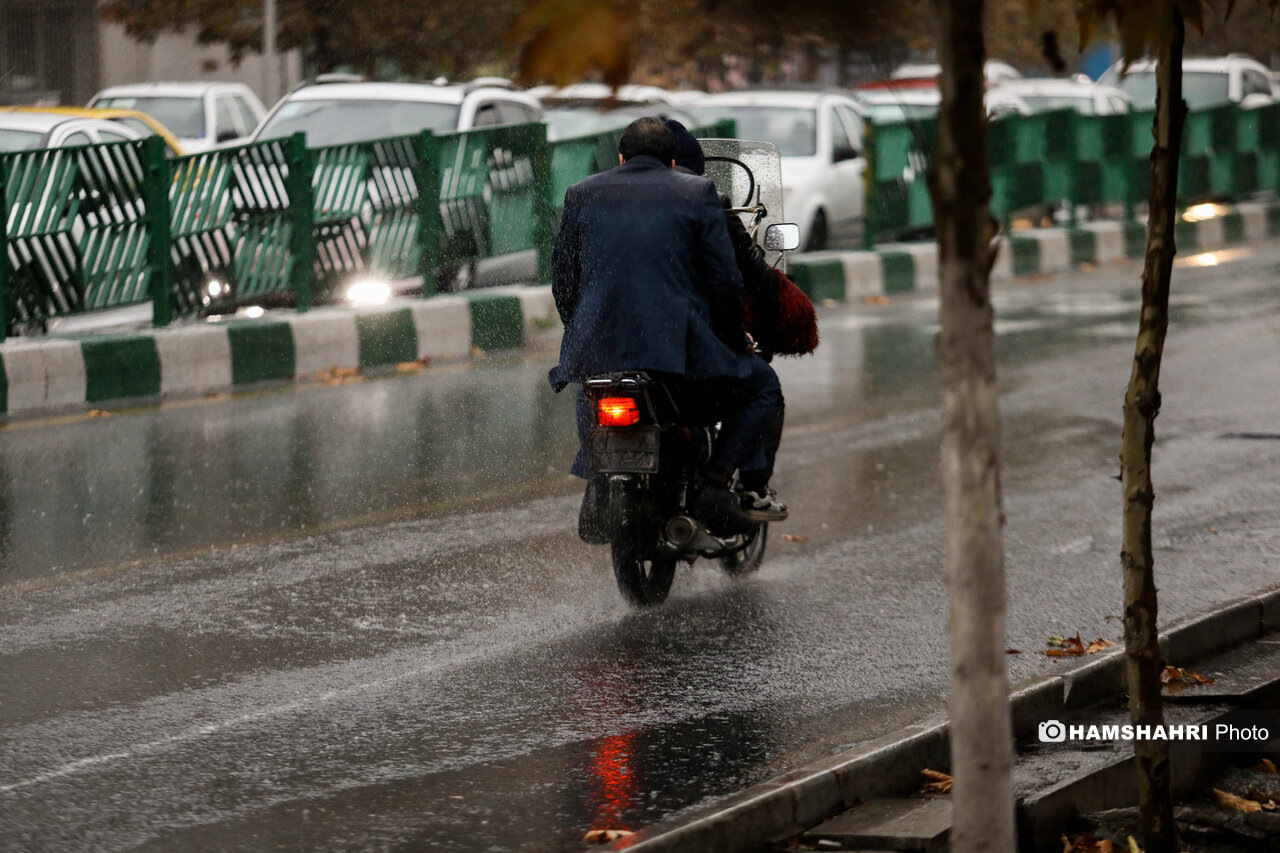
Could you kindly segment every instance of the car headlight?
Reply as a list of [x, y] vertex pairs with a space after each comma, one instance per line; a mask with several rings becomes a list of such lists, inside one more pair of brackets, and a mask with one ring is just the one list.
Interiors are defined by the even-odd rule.
[[351, 283], [345, 294], [347, 302], [354, 306], [382, 305], [388, 302], [391, 296], [391, 287], [386, 281], [371, 279], [361, 279]]

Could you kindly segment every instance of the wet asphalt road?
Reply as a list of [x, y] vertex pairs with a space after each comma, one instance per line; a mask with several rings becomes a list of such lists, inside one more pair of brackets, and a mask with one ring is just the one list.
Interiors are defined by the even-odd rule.
[[[6, 426], [0, 433], [0, 848], [7, 850], [576, 850], [586, 829], [642, 826], [916, 720], [943, 707], [947, 657], [936, 451], [935, 301], [911, 295], [885, 305], [823, 308], [820, 354], [779, 364], [790, 407], [777, 484], [793, 518], [775, 527], [764, 569], [736, 582], [705, 563], [679, 573], [670, 601], [658, 609], [629, 611], [614, 588], [605, 551], [580, 544], [572, 533], [579, 493], [565, 470], [573, 448], [570, 400], [554, 398], [542, 383], [551, 355], [515, 356], [332, 387], [319, 385]], [[1010, 611], [1010, 673], [1014, 681], [1066, 666], [1032, 653], [1052, 634], [1120, 638], [1118, 431], [1137, 315], [1137, 265], [1002, 287], [998, 292]], [[1280, 581], [1280, 275], [1280, 248], [1267, 246], [1214, 256], [1219, 266], [1178, 269], [1155, 460], [1157, 569], [1166, 620]]]

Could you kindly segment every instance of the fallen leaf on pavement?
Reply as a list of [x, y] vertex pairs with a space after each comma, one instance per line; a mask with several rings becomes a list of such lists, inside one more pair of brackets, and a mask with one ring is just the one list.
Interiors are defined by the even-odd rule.
[[1166, 665], [1161, 674], [1161, 682], [1166, 685], [1177, 684], [1187, 685], [1192, 684], [1211, 684], [1215, 682], [1213, 678], [1194, 673], [1171, 665]]
[[632, 831], [620, 829], [597, 829], [588, 831], [584, 837], [584, 842], [590, 844], [603, 844], [618, 840], [633, 835]]
[[1213, 798], [1219, 806], [1234, 811], [1244, 813], [1260, 812], [1264, 809], [1261, 804], [1253, 800], [1246, 799], [1217, 789], [1212, 789]]
[[1113, 853], [1113, 843], [1108, 839], [1099, 839], [1093, 836], [1085, 834], [1070, 837], [1062, 836], [1063, 846], [1063, 853]]
[[1093, 654], [1114, 646], [1113, 642], [1100, 637], [1086, 646], [1078, 633], [1074, 636], [1066, 638], [1055, 636], [1048, 638], [1047, 643], [1051, 648], [1042, 653], [1047, 656], [1054, 657], [1072, 657]]
[[951, 776], [947, 774], [929, 769], [923, 769], [921, 772], [923, 776], [932, 781], [924, 783], [920, 789], [922, 793], [947, 793], [951, 791], [953, 781]]
[[887, 306], [891, 301], [885, 295], [867, 295], [862, 297], [864, 303], [871, 306]]
[[351, 368], [334, 365], [328, 369], [319, 371], [316, 375], [317, 379], [327, 382], [331, 382], [360, 376], [362, 372], [361, 368]]
[[1067, 656], [1079, 656], [1085, 653], [1084, 645], [1078, 633], [1073, 637], [1065, 638], [1054, 636], [1048, 639], [1048, 645], [1056, 647], [1043, 652], [1048, 656], [1056, 657]]
[[1022, 654], [1021, 650], [1010, 648], [1006, 648], [1006, 654]]
[[111, 413], [103, 410], [91, 410], [86, 414], [90, 418], [104, 418], [111, 417]]
[[795, 542], [805, 542], [808, 538], [802, 535], [790, 534], [783, 533], [781, 536], [782, 541]]

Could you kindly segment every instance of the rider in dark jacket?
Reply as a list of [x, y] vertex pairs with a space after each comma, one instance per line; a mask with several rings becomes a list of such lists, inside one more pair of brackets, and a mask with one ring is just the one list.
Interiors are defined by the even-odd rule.
[[780, 387], [772, 368], [749, 352], [743, 328], [743, 288], [718, 197], [709, 181], [672, 170], [673, 144], [670, 132], [659, 119], [643, 118], [629, 125], [619, 143], [621, 166], [588, 178], [569, 189], [552, 259], [553, 296], [565, 327], [559, 363], [548, 376], [556, 390], [603, 372], [645, 369], [664, 379], [682, 401], [682, 408], [699, 409], [721, 424], [701, 510], [724, 529], [743, 528], [763, 520], [780, 520], [778, 511], [743, 509], [740, 496], [729, 492], [728, 483], [734, 471], [761, 470], [765, 465], [764, 437], [782, 402]]

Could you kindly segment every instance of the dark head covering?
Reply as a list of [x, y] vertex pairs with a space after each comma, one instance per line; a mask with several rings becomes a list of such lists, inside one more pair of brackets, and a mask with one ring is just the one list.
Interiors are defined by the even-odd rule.
[[671, 132], [675, 143], [674, 152], [674, 159], [676, 167], [682, 167], [697, 175], [703, 175], [705, 171], [705, 155], [698, 140], [689, 132], [683, 124], [676, 120], [668, 118], [663, 122]]

